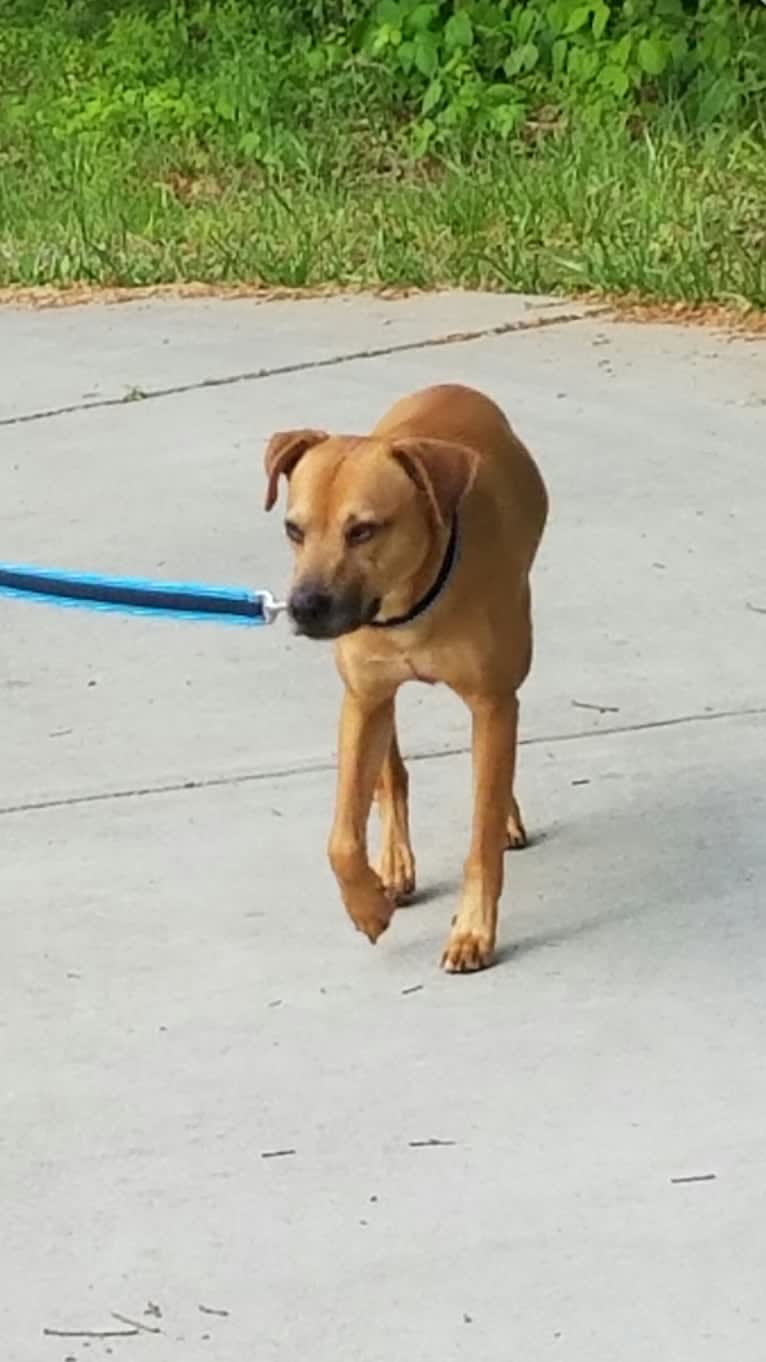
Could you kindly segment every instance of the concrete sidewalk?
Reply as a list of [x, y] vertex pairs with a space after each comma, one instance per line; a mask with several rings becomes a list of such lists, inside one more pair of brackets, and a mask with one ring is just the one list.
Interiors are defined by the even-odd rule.
[[[291, 639], [283, 621], [266, 632], [62, 611], [0, 599], [0, 908], [3, 912], [0, 1153], [5, 1357], [11, 1362], [146, 1358], [147, 1362], [700, 1362], [763, 1362], [766, 928], [762, 909], [766, 859], [766, 556], [766, 355], [762, 344], [684, 328], [619, 324], [557, 300], [447, 295], [389, 301], [139, 303], [40, 313], [0, 310], [0, 559], [283, 589], [289, 566], [279, 518], [262, 513], [261, 448], [271, 430], [295, 423], [364, 430], [396, 395], [435, 380], [472, 382], [497, 397], [541, 461], [554, 511], [536, 576], [537, 663], [524, 697], [520, 795], [536, 844], [509, 862], [498, 968], [476, 978], [447, 978], [437, 971], [468, 835], [467, 719], [450, 695], [412, 687], [401, 706], [423, 898], [399, 916], [374, 952], [347, 924], [325, 863], [338, 689], [327, 650]], [[112, 1311], [144, 1326], [124, 1338], [64, 1337], [66, 1331], [130, 1331]]]

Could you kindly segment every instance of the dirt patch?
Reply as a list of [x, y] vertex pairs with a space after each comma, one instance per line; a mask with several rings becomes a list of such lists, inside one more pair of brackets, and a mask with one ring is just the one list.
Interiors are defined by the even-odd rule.
[[[160, 299], [207, 299], [225, 301], [245, 298], [260, 302], [297, 301], [343, 296], [350, 297], [364, 295], [391, 300], [448, 290], [384, 287], [378, 289], [330, 284], [309, 288], [274, 287], [257, 284], [228, 284], [191, 281], [143, 286], [103, 287], [81, 284], [65, 288], [48, 286], [0, 288], [0, 305], [34, 309], [63, 308], [91, 304], [112, 305]], [[578, 302], [610, 308], [615, 321], [701, 326], [756, 339], [766, 338], [766, 311], [742, 305], [698, 304], [683, 302], [650, 302], [637, 297], [589, 293], [568, 299], [562, 296], [559, 303]]]
[[589, 301], [607, 302], [613, 309], [613, 319], [617, 321], [702, 326], [749, 337], [766, 339], [766, 311], [744, 305], [696, 304], [682, 302], [664, 303], [648, 302], [639, 298], [587, 295]]

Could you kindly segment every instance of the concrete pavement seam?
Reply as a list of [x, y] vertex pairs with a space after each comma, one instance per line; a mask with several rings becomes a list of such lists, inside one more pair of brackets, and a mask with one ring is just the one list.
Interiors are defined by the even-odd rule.
[[336, 367], [356, 361], [377, 359], [411, 351], [468, 343], [483, 339], [531, 331], [593, 318], [612, 310], [604, 307], [575, 313], [571, 312], [500, 324], [465, 332], [452, 332], [439, 336], [310, 360], [216, 377], [144, 391], [133, 387], [123, 396], [97, 399], [0, 418], [0, 427], [15, 426], [82, 412], [125, 406], [133, 403], [184, 395], [194, 392], [230, 386], [331, 367]]
[[[13, 805], [0, 806], [0, 817], [76, 806], [235, 786], [269, 780], [282, 780], [298, 776], [333, 772], [336, 764], [333, 760], [323, 759], [294, 764], [283, 768], [276, 767], [226, 776], [204, 777], [197, 779], [25, 802]], [[696, 713], [626, 725], [614, 725], [585, 732], [546, 735], [521, 739], [519, 746], [553, 745], [610, 736], [629, 735], [685, 725], [741, 718], [766, 716], [766, 705], [732, 710]], [[469, 745], [460, 745], [436, 750], [404, 753], [408, 762], [423, 762], [470, 754]]]

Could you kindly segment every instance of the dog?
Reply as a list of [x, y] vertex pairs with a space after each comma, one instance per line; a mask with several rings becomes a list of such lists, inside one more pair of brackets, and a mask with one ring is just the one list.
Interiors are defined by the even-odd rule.
[[[336, 662], [345, 688], [340, 724], [336, 807], [328, 854], [346, 909], [356, 927], [374, 943], [387, 928], [396, 906], [415, 891], [415, 863], [409, 835], [407, 773], [399, 750], [395, 724], [395, 695], [404, 682], [444, 683], [460, 696], [471, 712], [474, 798], [472, 830], [459, 906], [442, 957], [442, 968], [457, 974], [488, 967], [495, 948], [505, 849], [525, 846], [526, 836], [514, 789], [519, 690], [532, 661], [530, 572], [547, 519], [548, 495], [536, 463], [493, 400], [469, 387], [439, 384], [398, 400], [368, 436], [334, 435], [313, 428], [281, 432], [272, 437], [265, 452], [266, 510], [276, 504], [281, 476], [288, 480], [287, 536], [295, 550], [295, 569], [287, 607], [297, 634], [335, 641]], [[375, 797], [381, 814], [382, 848], [377, 870], [370, 867], [366, 827]]]

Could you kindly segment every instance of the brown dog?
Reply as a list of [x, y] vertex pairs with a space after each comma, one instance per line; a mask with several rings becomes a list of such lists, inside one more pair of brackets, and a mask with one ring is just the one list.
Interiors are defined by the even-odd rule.
[[[280, 474], [290, 480], [286, 531], [296, 550], [296, 570], [288, 608], [299, 634], [337, 640], [335, 656], [345, 689], [340, 728], [337, 805], [328, 854], [350, 917], [373, 943], [387, 927], [397, 902], [414, 890], [415, 870], [408, 828], [408, 782], [395, 731], [395, 694], [407, 680], [446, 683], [467, 703], [473, 716], [474, 814], [461, 900], [441, 961], [449, 972], [473, 971], [489, 964], [494, 950], [504, 848], [524, 846], [525, 834], [513, 789], [518, 713], [517, 691], [529, 671], [532, 649], [529, 575], [547, 515], [547, 492], [533, 460], [493, 401], [469, 388], [444, 384], [400, 400], [368, 436], [334, 436], [312, 429], [274, 434], [266, 450], [267, 510], [276, 502]], [[377, 873], [369, 866], [366, 823], [376, 790], [382, 821], [382, 851]]]

